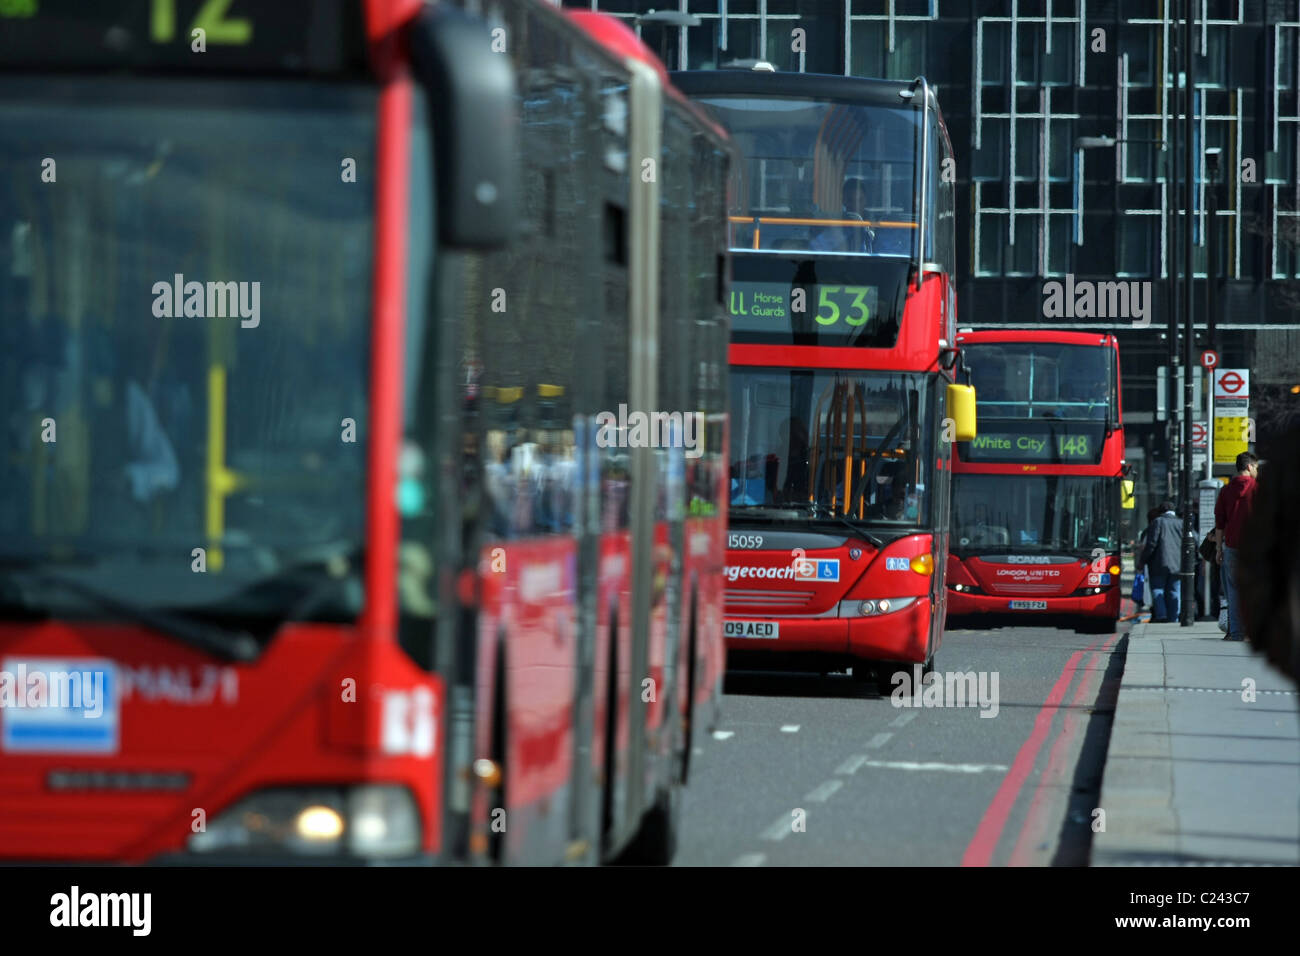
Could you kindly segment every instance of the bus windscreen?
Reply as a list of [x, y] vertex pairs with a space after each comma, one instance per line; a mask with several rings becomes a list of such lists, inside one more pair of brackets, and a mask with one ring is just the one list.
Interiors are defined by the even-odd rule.
[[1061, 553], [1079, 556], [1092, 554], [1098, 547], [1108, 552], [1119, 546], [1115, 503], [1118, 489], [1117, 479], [1095, 476], [1016, 476], [967, 474], [958, 476], [952, 488], [952, 547], [965, 555], [982, 550], [988, 553]]
[[967, 345], [964, 351], [978, 398], [979, 419], [1106, 421], [1115, 390], [1112, 351], [1106, 347], [1038, 342], [1005, 342]]
[[916, 229], [915, 200], [920, 116], [914, 108], [820, 101], [790, 97], [715, 96], [701, 101], [730, 133], [744, 157], [732, 191], [733, 248], [911, 256]]

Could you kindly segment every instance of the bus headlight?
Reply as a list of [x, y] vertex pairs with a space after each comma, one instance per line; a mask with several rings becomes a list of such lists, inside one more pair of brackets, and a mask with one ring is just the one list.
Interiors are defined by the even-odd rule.
[[300, 838], [310, 843], [323, 843], [340, 839], [344, 829], [344, 819], [333, 807], [314, 805], [306, 808], [299, 813], [295, 822], [295, 830]]
[[871, 600], [853, 600], [840, 602], [837, 614], [841, 617], [859, 617], [876, 616], [896, 612], [912, 605], [919, 599], [918, 597], [886, 598]]
[[361, 857], [394, 857], [418, 854], [421, 844], [421, 824], [414, 798], [407, 788], [393, 785], [365, 785], [346, 788], [275, 788], [252, 793], [208, 822], [204, 830], [191, 835], [187, 847], [195, 854], [241, 853], [250, 855], [327, 856], [346, 854]]

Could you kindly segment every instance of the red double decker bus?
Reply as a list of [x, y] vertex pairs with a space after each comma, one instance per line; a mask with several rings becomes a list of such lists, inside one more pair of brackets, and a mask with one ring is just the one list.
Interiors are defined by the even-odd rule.
[[[706, 722], [722, 659], [727, 137], [678, 93], [632, 33], [602, 17], [573, 17], [535, 0], [459, 4], [377, 0], [364, 3], [43, 0], [0, 7], [0, 310], [7, 318], [0, 367], [6, 450], [0, 456], [0, 859], [105, 862], [600, 862], [625, 854], [662, 863], [671, 855], [693, 728]], [[597, 443], [595, 422], [626, 405], [678, 414], [665, 441], [625, 449]], [[642, 180], [643, 159], [657, 162], [656, 181]]]
[[932, 665], [944, 623], [950, 449], [945, 419], [954, 418], [965, 437], [973, 427], [973, 401], [966, 386], [955, 385], [955, 255], [950, 143], [934, 93], [922, 78], [910, 83], [756, 70], [675, 73], [675, 82], [726, 126], [745, 159], [733, 182], [732, 206], [730, 517], [727, 559], [726, 634], [731, 664], [788, 662], [825, 671], [850, 666], [857, 677], [881, 677], [896, 663]]
[[978, 393], [979, 436], [972, 442], [958, 444], [954, 463], [948, 615], [1070, 616], [1086, 629], [1112, 630], [1120, 610], [1121, 483], [1125, 470], [1118, 346], [1114, 335], [1037, 329], [964, 331], [957, 335]]

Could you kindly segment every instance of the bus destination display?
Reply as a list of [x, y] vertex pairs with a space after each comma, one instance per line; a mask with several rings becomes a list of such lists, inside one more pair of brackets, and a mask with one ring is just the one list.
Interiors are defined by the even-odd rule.
[[1093, 429], [1081, 424], [1072, 423], [1044, 430], [1022, 428], [1013, 430], [981, 428], [977, 438], [963, 445], [962, 456], [971, 461], [998, 462], [1035, 462], [1069, 464], [1095, 464], [1099, 459], [1104, 437], [1100, 429]]
[[831, 332], [859, 329], [878, 317], [879, 290], [876, 286], [826, 284], [822, 285], [800, 286], [770, 282], [733, 282], [728, 303], [733, 331], [772, 332], [819, 329]]

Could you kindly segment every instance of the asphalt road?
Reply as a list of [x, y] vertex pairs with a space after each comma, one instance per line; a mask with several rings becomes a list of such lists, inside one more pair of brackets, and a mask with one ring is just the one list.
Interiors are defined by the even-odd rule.
[[[936, 660], [936, 671], [946, 676], [974, 671], [978, 693], [962, 702], [955, 693], [945, 694], [947, 706], [897, 706], [915, 699], [839, 675], [733, 672], [727, 676], [720, 723], [712, 734], [701, 731], [685, 801], [681, 842], [674, 865], [1086, 865], [1127, 628], [1123, 623], [1117, 634], [1096, 635], [1049, 627], [1008, 627], [948, 630]], [[937, 704], [937, 689], [920, 703]]]

